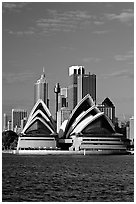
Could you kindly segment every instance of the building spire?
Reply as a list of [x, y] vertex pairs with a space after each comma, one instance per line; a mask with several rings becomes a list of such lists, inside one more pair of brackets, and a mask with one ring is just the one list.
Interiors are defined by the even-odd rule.
[[41, 78], [45, 78], [45, 69], [43, 65], [43, 72], [41, 76]]

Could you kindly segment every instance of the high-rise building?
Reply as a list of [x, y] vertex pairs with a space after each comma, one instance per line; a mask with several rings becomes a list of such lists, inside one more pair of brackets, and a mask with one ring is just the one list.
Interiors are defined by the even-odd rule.
[[60, 94], [64, 96], [66, 99], [68, 95], [68, 88], [66, 87], [64, 87], [60, 89]]
[[68, 89], [69, 88], [65, 87], [60, 89], [60, 93], [58, 97], [58, 110], [59, 110], [63, 107], [68, 107]]
[[67, 110], [69, 109], [66, 107], [64, 107], [60, 109], [57, 113], [57, 132], [59, 132], [60, 127], [65, 120], [68, 120], [71, 113], [71, 110]]
[[85, 72], [84, 66], [72, 66], [70, 67], [69, 68], [69, 79], [68, 94], [68, 106], [70, 110], [73, 110], [74, 108], [77, 104], [77, 79], [78, 75], [82, 75], [86, 73]]
[[12, 109], [12, 129], [14, 132], [14, 128], [17, 127], [21, 127], [21, 120], [27, 117], [27, 111], [23, 109]]
[[43, 72], [40, 79], [38, 80], [37, 81], [34, 86], [34, 104], [39, 100], [37, 99], [42, 99], [49, 109], [49, 105], [48, 92], [48, 83], [46, 81], [44, 69], [43, 67]]
[[7, 130], [8, 128], [8, 117], [6, 113], [4, 113], [3, 126], [3, 131]]
[[23, 118], [21, 121], [21, 132], [25, 126], [27, 122], [27, 118]]
[[82, 100], [84, 97], [85, 96], [88, 94], [90, 94], [95, 103], [96, 103], [96, 75], [94, 74], [91, 75], [90, 73], [88, 74], [79, 75], [77, 78], [77, 91], [78, 95], [77, 93], [78, 102]]
[[115, 106], [114, 105], [109, 98], [106, 98], [102, 103], [102, 104], [97, 105], [97, 106], [102, 113], [103, 111], [105, 115], [109, 117], [113, 124], [115, 125], [116, 121], [115, 112]]
[[56, 96], [56, 108], [55, 112], [56, 114], [56, 119], [57, 121], [57, 117], [58, 105], [58, 96], [60, 92], [60, 87], [59, 83], [56, 83], [56, 86], [54, 88], [54, 92]]
[[134, 117], [131, 117], [129, 120], [129, 139], [130, 139], [132, 144], [134, 144]]
[[79, 66], [76, 65], [69, 67], [69, 76], [73, 75], [74, 74], [78, 75], [85, 74], [85, 71], [84, 66], [79, 65], [81, 66]]
[[68, 89], [68, 106], [71, 111], [77, 104], [80, 101], [89, 93], [96, 104], [96, 75], [94, 74], [91, 75], [90, 73], [88, 74], [85, 73], [85, 71], [84, 66], [73, 66], [69, 67], [69, 77], [70, 81]]
[[12, 130], [12, 121], [10, 119], [8, 122], [8, 129], [7, 127], [8, 131], [11, 130]]

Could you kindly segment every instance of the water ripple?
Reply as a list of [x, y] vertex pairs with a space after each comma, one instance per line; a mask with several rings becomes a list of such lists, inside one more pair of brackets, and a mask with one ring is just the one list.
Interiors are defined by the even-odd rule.
[[128, 155], [122, 156], [80, 156], [50, 156], [52, 155], [44, 156], [23, 156], [4, 154], [2, 160], [2, 201], [11, 202], [37, 202], [41, 201], [48, 202], [113, 202], [134, 202], [134, 160], [133, 156]]

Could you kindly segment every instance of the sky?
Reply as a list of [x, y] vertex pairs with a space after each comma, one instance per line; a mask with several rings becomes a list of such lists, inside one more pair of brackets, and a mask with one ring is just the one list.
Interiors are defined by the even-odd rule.
[[54, 87], [56, 83], [60, 83], [60, 87], [67, 87], [69, 82], [68, 71], [68, 67], [75, 65], [83, 65], [87, 73], [96, 74], [97, 82], [97, 104], [100, 104], [108, 96], [116, 108], [116, 116], [121, 120], [127, 119], [134, 115], [134, 8], [133, 2], [46, 2], [3, 2], [2, 5], [2, 112], [11, 115], [11, 108], [21, 108], [26, 109], [30, 112], [34, 104], [34, 83], [39, 79], [44, 66], [45, 70], [46, 79], [49, 85], [50, 110], [53, 116], [55, 115], [55, 100]]

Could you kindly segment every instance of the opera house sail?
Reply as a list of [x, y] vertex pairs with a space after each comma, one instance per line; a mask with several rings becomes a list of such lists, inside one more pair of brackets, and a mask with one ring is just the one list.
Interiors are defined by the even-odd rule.
[[69, 120], [63, 122], [59, 132], [59, 144], [62, 149], [68, 149], [72, 151], [80, 151], [85, 150], [89, 153], [91, 152], [108, 153], [106, 154], [113, 153], [123, 153], [126, 151], [126, 147], [124, 141], [125, 140], [122, 134], [116, 133], [115, 130], [114, 126], [110, 119], [102, 112], [97, 108], [92, 99], [90, 95], [88, 94], [81, 100], [73, 110], [69, 118]]
[[36, 148], [40, 149], [42, 148], [47, 149], [51, 148], [52, 149], [56, 148], [56, 128], [55, 123], [53, 119], [49, 110], [44, 102], [40, 99], [39, 99], [32, 109], [28, 118], [28, 120], [19, 138], [17, 149], [29, 149], [31, 148], [38, 149]]

